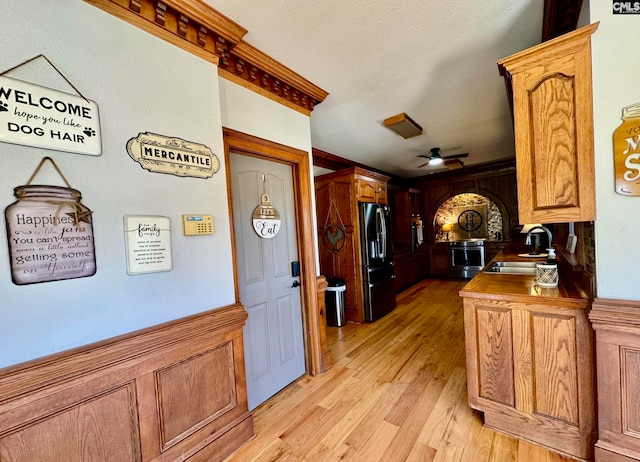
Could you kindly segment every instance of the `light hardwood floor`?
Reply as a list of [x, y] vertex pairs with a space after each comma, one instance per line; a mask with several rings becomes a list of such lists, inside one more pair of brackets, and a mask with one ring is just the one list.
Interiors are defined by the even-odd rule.
[[570, 460], [538, 447], [483, 427], [480, 413], [471, 410], [467, 404], [462, 305], [458, 293], [465, 281], [428, 279], [398, 295], [398, 306], [392, 313], [373, 323], [360, 325], [350, 323], [340, 328], [327, 328], [334, 365], [327, 373], [316, 377], [304, 376], [256, 409], [254, 413], [256, 437], [227, 460], [232, 462], [267, 461], [334, 461], [493, 462], [558, 462]]

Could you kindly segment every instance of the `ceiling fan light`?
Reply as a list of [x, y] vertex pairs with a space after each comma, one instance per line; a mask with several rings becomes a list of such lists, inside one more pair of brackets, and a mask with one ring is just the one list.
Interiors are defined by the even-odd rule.
[[422, 127], [412, 120], [409, 116], [404, 113], [403, 113], [393, 116], [384, 120], [384, 126], [390, 129], [399, 135], [406, 139], [423, 134], [422, 133]]
[[443, 161], [442, 157], [438, 156], [432, 156], [429, 161], [429, 165], [440, 165], [444, 162]]

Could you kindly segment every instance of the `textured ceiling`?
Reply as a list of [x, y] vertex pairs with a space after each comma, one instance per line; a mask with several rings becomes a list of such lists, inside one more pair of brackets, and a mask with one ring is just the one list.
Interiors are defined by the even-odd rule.
[[[327, 99], [315, 108], [311, 117], [312, 147], [406, 178], [442, 170], [431, 167], [417, 168], [425, 162], [417, 154], [428, 154], [431, 147], [441, 147], [443, 155], [469, 152], [469, 157], [463, 160], [466, 166], [514, 156], [513, 132], [503, 80], [497, 72], [497, 60], [541, 42], [543, 0], [402, 0], [394, 2], [374, 0], [206, 0], [212, 7], [249, 30], [244, 40], [330, 93]], [[383, 120], [403, 112], [423, 127], [423, 134], [406, 140], [383, 126]]]

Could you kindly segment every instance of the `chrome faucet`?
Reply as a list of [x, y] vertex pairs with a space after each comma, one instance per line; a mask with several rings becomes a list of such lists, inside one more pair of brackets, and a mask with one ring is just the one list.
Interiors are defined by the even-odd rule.
[[544, 226], [533, 226], [528, 232], [526, 236], [525, 243], [525, 245], [531, 245], [532, 238], [531, 237], [532, 232], [537, 229], [543, 230], [547, 234], [548, 238], [548, 244], [551, 249], [552, 245], [552, 234], [550, 230]]

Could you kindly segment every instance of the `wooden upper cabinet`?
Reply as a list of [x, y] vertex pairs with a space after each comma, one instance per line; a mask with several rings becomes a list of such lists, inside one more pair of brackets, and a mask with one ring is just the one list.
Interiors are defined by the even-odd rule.
[[356, 178], [358, 202], [373, 202], [383, 204], [387, 204], [388, 202], [386, 180], [385, 182], [361, 178]]
[[594, 171], [591, 60], [590, 36], [599, 27], [597, 23], [582, 28], [506, 58], [498, 62], [501, 72], [511, 83], [513, 95], [513, 111], [515, 130], [519, 218], [519, 223], [552, 223], [595, 220], [595, 175]]

